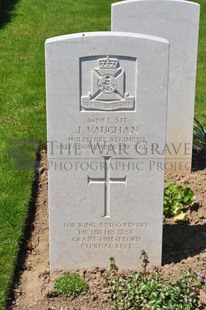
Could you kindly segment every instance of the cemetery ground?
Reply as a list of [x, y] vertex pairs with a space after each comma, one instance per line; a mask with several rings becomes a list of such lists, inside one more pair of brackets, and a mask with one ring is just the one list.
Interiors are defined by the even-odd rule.
[[[52, 283], [48, 271], [47, 209], [46, 174], [44, 167], [39, 169], [38, 174], [35, 179], [34, 171], [17, 171], [10, 169], [8, 163], [9, 155], [15, 149], [17, 141], [35, 141], [33, 149], [37, 149], [37, 144], [46, 140], [44, 63], [44, 43], [47, 38], [62, 34], [78, 32], [110, 29], [110, 6], [112, 1], [108, 0], [92, 1], [84, 1], [80, 0], [72, 1], [63, 0], [37, 1], [33, 0], [29, 1], [23, 0], [19, 1], [11, 0], [8, 5], [4, 0], [0, 15], [0, 63], [1, 67], [0, 84], [0, 129], [1, 133], [0, 154], [1, 195], [0, 200], [0, 309], [5, 309], [7, 296], [10, 290], [12, 295], [12, 283], [17, 284], [19, 275], [21, 275], [20, 286], [16, 289], [15, 294], [18, 298], [13, 302], [16, 309], [37, 309], [35, 303], [39, 303], [39, 309], [61, 309], [61, 302], [63, 309], [110, 309], [111, 304], [108, 298], [108, 293], [105, 287], [104, 277], [106, 273], [102, 270], [84, 271], [90, 286], [88, 293], [82, 295], [78, 298], [67, 300], [52, 296]], [[205, 170], [201, 170], [185, 177], [175, 176], [180, 183], [189, 184], [195, 192], [198, 204], [190, 214], [190, 224], [176, 224], [168, 223], [164, 225], [163, 267], [162, 272], [166, 278], [174, 279], [182, 275], [190, 267], [196, 271], [204, 274], [206, 261], [205, 244], [205, 221], [206, 198], [205, 192], [206, 184]], [[206, 94], [205, 88], [206, 72], [205, 52], [206, 32], [206, 8], [204, 0], [197, 0], [201, 5], [200, 41], [199, 47], [196, 104], [196, 117], [206, 125], [206, 119], [202, 116], [205, 112]], [[23, 264], [17, 264], [18, 249], [21, 243], [23, 248], [27, 245], [26, 261], [22, 255]], [[29, 210], [33, 213], [34, 223], [25, 227], [25, 223]], [[32, 250], [27, 238], [32, 231]], [[44, 154], [42, 164], [46, 164]], [[36, 204], [36, 214], [34, 217], [34, 208]], [[38, 187], [38, 197], [35, 199]], [[8, 299], [10, 303], [14, 299]], [[202, 300], [206, 299], [203, 294]]]
[[[64, 310], [115, 309], [111, 296], [110, 288], [108, 282], [111, 276], [108, 271], [110, 263], [108, 260], [108, 268], [104, 269], [93, 266], [95, 268], [78, 270], [77, 272], [80, 276], [84, 277], [89, 286], [88, 291], [82, 293], [76, 297], [60, 297], [54, 287], [54, 279], [62, 274], [62, 272], [57, 272], [51, 275], [49, 271], [48, 209], [47, 190], [48, 185], [46, 164], [47, 166], [46, 151], [43, 147], [40, 153], [41, 161], [36, 176], [34, 187], [36, 195], [32, 207], [24, 247], [21, 252], [18, 269], [19, 281], [17, 282], [14, 290], [10, 296], [10, 305], [9, 309], [16, 310], [33, 310], [37, 308], [43, 310], [53, 309], [54, 310]], [[206, 172], [206, 168], [192, 173], [186, 176], [176, 175], [170, 175], [166, 176], [166, 185], [174, 181], [184, 185], [188, 185], [195, 193], [195, 204], [187, 213], [190, 222], [179, 222], [175, 223], [173, 220], [167, 219], [164, 224], [163, 235], [163, 266], [159, 268], [163, 278], [170, 281], [175, 281], [185, 275], [190, 268], [201, 275], [206, 276]], [[197, 309], [205, 309], [206, 305], [206, 292], [201, 291], [200, 297], [201, 306]], [[122, 273], [128, 276], [128, 271]]]

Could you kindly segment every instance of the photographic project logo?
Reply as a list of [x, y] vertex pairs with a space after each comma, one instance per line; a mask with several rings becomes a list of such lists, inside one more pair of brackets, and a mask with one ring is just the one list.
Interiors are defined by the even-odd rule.
[[33, 170], [37, 168], [39, 164], [39, 162], [37, 158], [37, 155], [39, 144], [40, 143], [36, 140], [11, 140], [8, 147], [8, 155], [9, 169], [15, 171], [28, 171]]

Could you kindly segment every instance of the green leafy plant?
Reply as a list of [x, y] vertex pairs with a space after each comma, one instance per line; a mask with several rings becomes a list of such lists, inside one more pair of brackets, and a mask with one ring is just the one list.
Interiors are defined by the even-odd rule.
[[[116, 271], [113, 271], [110, 283], [111, 287], [111, 296], [115, 304], [115, 310], [135, 310], [139, 309], [144, 310], [164, 310], [162, 309], [171, 310], [194, 310], [198, 305], [200, 289], [205, 287], [205, 278], [197, 275], [191, 270], [181, 279], [174, 283], [168, 281], [162, 280], [158, 269], [157, 268], [150, 273], [145, 271], [145, 264], [142, 272], [137, 272], [125, 278], [118, 275]], [[146, 256], [141, 253], [142, 258]]]
[[83, 291], [87, 290], [88, 289], [88, 285], [86, 281], [78, 275], [75, 273], [69, 273], [60, 277], [55, 280], [54, 288], [62, 295], [77, 295]]
[[189, 207], [191, 207], [194, 202], [195, 196], [193, 191], [187, 186], [183, 186], [176, 183], [172, 183], [166, 187], [164, 191], [164, 203], [163, 201], [164, 209], [164, 215], [167, 217], [171, 217], [176, 221], [183, 220], [187, 220], [186, 212]]
[[146, 269], [149, 263], [148, 257], [147, 253], [143, 250], [142, 249], [140, 256], [141, 261], [142, 259], [142, 264], [141, 265], [143, 269], [143, 272], [146, 273]]
[[194, 145], [195, 148], [201, 150], [206, 151], [206, 129], [195, 117], [194, 130], [194, 137], [193, 141]]
[[115, 258], [114, 257], [110, 257], [110, 263], [109, 272], [119, 271], [118, 270], [118, 268], [115, 262]]

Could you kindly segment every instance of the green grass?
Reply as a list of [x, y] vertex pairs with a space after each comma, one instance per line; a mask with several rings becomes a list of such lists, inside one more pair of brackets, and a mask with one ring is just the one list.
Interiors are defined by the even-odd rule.
[[57, 278], [56, 278], [55, 282], [54, 287], [58, 292], [59, 294], [63, 295], [67, 295], [71, 296], [71, 295], [75, 296], [88, 289], [88, 285], [86, 281], [78, 275], [75, 273], [69, 273]]
[[[0, 309], [4, 309], [8, 289], [12, 281], [15, 262], [22, 236], [25, 222], [28, 212], [28, 207], [31, 197], [32, 184], [34, 177], [34, 171], [12, 171], [8, 169], [8, 150], [12, 147], [11, 140], [38, 140], [41, 144], [46, 142], [45, 95], [44, 52], [44, 43], [47, 38], [68, 33], [92, 31], [110, 30], [110, 7], [113, 0], [48, 0], [20, 0], [8, 14], [10, 21], [4, 24], [0, 31], [0, 149], [0, 186], [1, 190], [0, 199]], [[205, 0], [198, 0], [202, 5], [198, 67], [196, 107], [196, 117], [202, 121], [206, 122], [202, 116], [205, 111], [206, 97], [205, 85], [206, 81], [206, 63], [205, 59], [206, 39], [206, 13]], [[7, 0], [13, 3], [15, 0]]]
[[200, 3], [201, 7], [200, 23], [199, 42], [198, 60], [197, 73], [196, 98], [195, 113], [195, 115], [198, 120], [206, 126], [206, 117], [203, 116], [203, 114], [206, 114], [206, 62], [205, 58], [206, 50], [206, 4], [205, 0], [195, 0], [194, 2]]
[[110, 0], [57, 0], [20, 0], [10, 14], [11, 22], [7, 23], [0, 30], [0, 137], [0, 186], [1, 190], [0, 199], [0, 309], [4, 309], [7, 292], [12, 280], [15, 261], [18, 251], [18, 245], [21, 240], [31, 194], [32, 183], [34, 176], [34, 171], [9, 171], [8, 166], [8, 149], [12, 147], [10, 140], [27, 140], [38, 139], [42, 144], [46, 142], [45, 96], [44, 53], [44, 43], [47, 38], [68, 33], [98, 30], [110, 30]]

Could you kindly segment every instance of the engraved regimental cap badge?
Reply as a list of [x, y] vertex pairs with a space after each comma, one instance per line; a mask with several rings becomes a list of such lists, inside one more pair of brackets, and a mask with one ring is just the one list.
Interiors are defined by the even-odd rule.
[[129, 95], [125, 90], [125, 84], [126, 78], [125, 71], [120, 67], [119, 60], [115, 58], [110, 58], [108, 55], [106, 58], [98, 59], [98, 68], [94, 68], [91, 72], [91, 92], [89, 92], [87, 96], [81, 96], [81, 106], [82, 110], [97, 110], [104, 111], [127, 110], [133, 110], [135, 102], [134, 97]]

